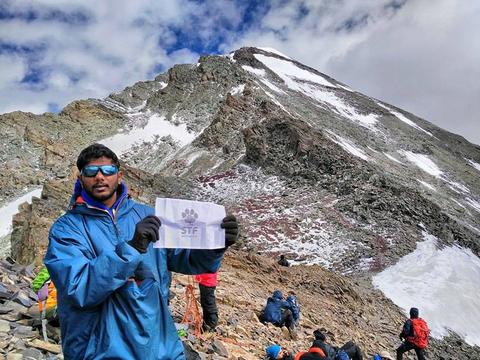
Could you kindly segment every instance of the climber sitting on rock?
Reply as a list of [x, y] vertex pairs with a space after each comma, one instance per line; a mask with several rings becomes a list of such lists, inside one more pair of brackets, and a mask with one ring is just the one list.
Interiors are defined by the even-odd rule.
[[260, 317], [260, 321], [264, 323], [271, 323], [276, 326], [280, 327], [285, 326], [288, 330], [292, 338], [296, 338], [295, 327], [295, 323], [294, 312], [291, 303], [287, 302], [283, 297], [283, 293], [279, 290], [275, 290], [272, 295], [272, 296], [267, 299], [267, 303]]
[[332, 360], [337, 359], [344, 360], [363, 360], [362, 352], [358, 345], [356, 345], [353, 341], [349, 341], [339, 348], [329, 345], [326, 341], [326, 337], [322, 330], [318, 329], [313, 332], [315, 339], [311, 347], [316, 347], [322, 349], [325, 354], [327, 359]]

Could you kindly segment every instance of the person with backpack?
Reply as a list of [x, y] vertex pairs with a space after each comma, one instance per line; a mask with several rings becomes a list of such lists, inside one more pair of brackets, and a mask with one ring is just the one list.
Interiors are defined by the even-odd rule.
[[202, 309], [203, 315], [203, 319], [202, 330], [206, 332], [209, 331], [214, 332], [218, 323], [218, 311], [217, 309], [215, 292], [217, 284], [217, 273], [205, 273], [203, 274], [195, 275], [194, 278], [199, 284], [200, 298], [200, 302]]
[[349, 341], [339, 348], [329, 345], [326, 341], [326, 336], [319, 328], [313, 332], [315, 339], [311, 347], [318, 347], [322, 349], [326, 355], [326, 359], [331, 360], [363, 360], [363, 355], [361, 350], [359, 346], [352, 341]]
[[272, 296], [267, 299], [267, 303], [264, 309], [260, 318], [260, 322], [267, 322], [271, 323], [276, 326], [280, 327], [285, 326], [288, 330], [292, 338], [296, 338], [295, 326], [295, 322], [291, 304], [284, 299], [281, 290], [275, 290], [272, 295]]
[[411, 350], [415, 350], [418, 360], [425, 360], [425, 349], [428, 345], [428, 337], [430, 331], [427, 324], [423, 319], [419, 317], [419, 312], [418, 308], [412, 307], [409, 312], [410, 318], [405, 321], [402, 331], [399, 336], [401, 340], [406, 340], [396, 349], [397, 356], [397, 360], [402, 360], [404, 353]]
[[282, 255], [281, 253], [280, 258], [277, 263], [282, 266], [289, 267], [290, 265], [289, 261], [288, 261], [283, 253]]

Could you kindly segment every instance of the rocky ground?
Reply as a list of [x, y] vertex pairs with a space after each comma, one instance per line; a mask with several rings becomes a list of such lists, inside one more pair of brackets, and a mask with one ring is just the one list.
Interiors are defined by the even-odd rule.
[[[264, 358], [264, 348], [270, 344], [277, 343], [295, 352], [309, 348], [313, 338], [312, 333], [316, 328], [323, 328], [332, 344], [340, 345], [353, 338], [363, 349], [367, 360], [377, 351], [386, 350], [392, 353], [399, 342], [397, 336], [405, 318], [398, 308], [378, 291], [371, 289], [368, 279], [356, 281], [328, 271], [318, 266], [308, 266], [280, 267], [271, 259], [251, 253], [229, 249], [220, 271], [217, 291], [220, 319], [216, 333], [207, 333], [196, 337], [191, 325], [182, 339], [189, 355], [187, 359], [222, 359], [249, 360]], [[60, 352], [58, 329], [48, 325], [48, 342], [43, 339], [34, 293], [29, 288], [34, 272], [33, 266], [22, 266], [3, 260], [0, 265], [0, 358], [8, 359], [51, 360], [63, 358]], [[301, 308], [301, 320], [297, 340], [292, 340], [285, 330], [269, 325], [264, 325], [258, 321], [258, 315], [265, 303], [267, 297], [278, 288], [285, 293], [293, 292], [297, 295]], [[452, 336], [442, 341], [432, 339], [428, 353], [430, 359], [456, 360], [461, 359], [480, 359], [480, 348], [467, 346], [456, 337]], [[175, 322], [180, 322], [186, 310], [185, 294], [187, 286], [193, 279], [184, 275], [174, 274], [172, 285], [171, 308]]]

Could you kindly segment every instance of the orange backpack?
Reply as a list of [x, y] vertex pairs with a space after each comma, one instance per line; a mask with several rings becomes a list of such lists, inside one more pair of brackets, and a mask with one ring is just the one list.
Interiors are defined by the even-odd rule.
[[430, 331], [426, 322], [421, 318], [417, 318], [415, 319], [411, 319], [411, 324], [412, 322], [414, 336], [408, 337], [407, 336], [407, 340], [418, 348], [423, 349], [428, 346], [428, 339]]
[[308, 350], [309, 351], [297, 353], [295, 357], [295, 360], [300, 360], [303, 355], [310, 353], [315, 353], [322, 357], [323, 358], [325, 358], [325, 354], [323, 350], [320, 348], [313, 347]]

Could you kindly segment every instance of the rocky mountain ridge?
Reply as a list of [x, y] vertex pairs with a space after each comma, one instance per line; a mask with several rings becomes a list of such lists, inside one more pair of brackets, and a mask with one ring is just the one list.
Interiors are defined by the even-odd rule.
[[[14, 220], [11, 240], [13, 257], [21, 264], [41, 263], [51, 222], [66, 208], [75, 175], [74, 162], [79, 150], [92, 142], [101, 141], [120, 155], [130, 190], [141, 201], [152, 204], [156, 196], [174, 197], [213, 201], [225, 205], [228, 210], [238, 215], [242, 225], [241, 250], [272, 257], [284, 252], [296, 264], [320, 264], [323, 268], [361, 280], [381, 270], [413, 251], [425, 232], [438, 236], [440, 246], [458, 244], [480, 255], [480, 148], [457, 135], [449, 133], [426, 121], [393, 106], [361, 94], [317, 71], [272, 50], [253, 48], [243, 48], [225, 56], [204, 56], [195, 64], [177, 65], [150, 81], [140, 82], [104, 99], [79, 100], [69, 105], [60, 113], [37, 115], [18, 112], [0, 115], [0, 158], [6, 168], [0, 175], [0, 204], [4, 204], [31, 188], [43, 185], [43, 197], [23, 206]], [[383, 346], [380, 341], [369, 344], [358, 335], [369, 349]], [[391, 304], [382, 304], [390, 309], [399, 316], [398, 310]], [[363, 291], [370, 296], [373, 290], [368, 285]], [[358, 297], [347, 300], [357, 304]], [[264, 339], [255, 346], [264, 346]]]

